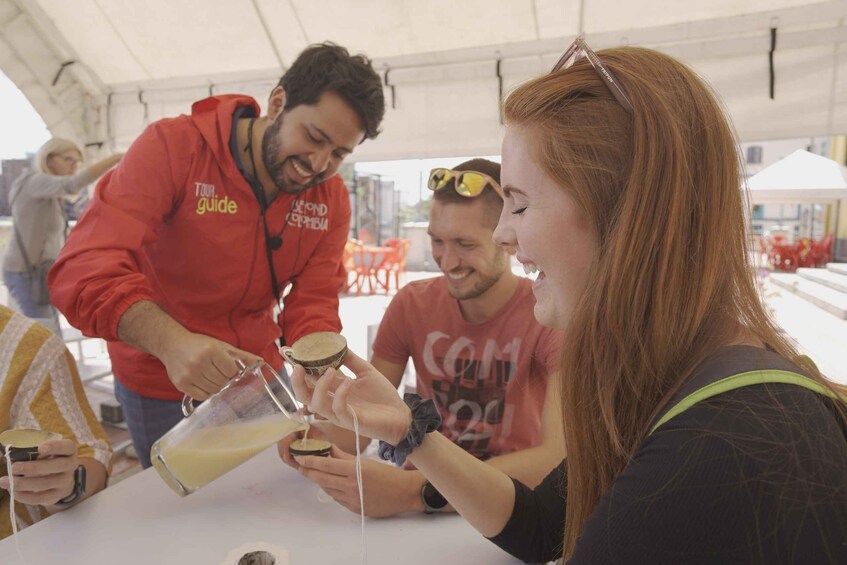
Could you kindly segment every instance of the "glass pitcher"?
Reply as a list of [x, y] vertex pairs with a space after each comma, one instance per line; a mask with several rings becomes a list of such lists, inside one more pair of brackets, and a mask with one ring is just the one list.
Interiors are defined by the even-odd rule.
[[195, 408], [190, 397], [184, 397], [183, 408], [186, 417], [163, 436], [151, 447], [151, 462], [167, 485], [181, 496], [186, 496], [244, 462], [291, 433], [308, 428], [305, 418], [298, 413], [299, 405], [281, 377], [263, 360], [248, 366], [241, 364], [242, 370], [225, 387]]

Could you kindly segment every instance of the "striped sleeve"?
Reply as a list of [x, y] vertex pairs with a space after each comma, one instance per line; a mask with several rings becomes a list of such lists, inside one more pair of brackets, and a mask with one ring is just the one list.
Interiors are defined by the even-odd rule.
[[[55, 432], [76, 443], [79, 457], [93, 459], [103, 464], [110, 474], [113, 454], [107, 435], [98, 421], [86, 397], [72, 356], [58, 337], [46, 328], [8, 309], [0, 307], [0, 429], [17, 428], [35, 428]], [[19, 526], [35, 522], [47, 514], [42, 508], [16, 505]], [[0, 503], [0, 539], [11, 532], [8, 515], [8, 492]], [[6, 475], [4, 468], [0, 473]]]

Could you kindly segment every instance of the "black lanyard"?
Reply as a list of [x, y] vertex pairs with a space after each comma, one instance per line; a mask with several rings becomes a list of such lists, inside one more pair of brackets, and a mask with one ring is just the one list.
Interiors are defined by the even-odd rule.
[[[265, 250], [271, 278], [272, 289], [278, 306], [283, 317], [280, 340], [280, 346], [286, 345], [284, 333], [285, 319], [285, 310], [281, 302], [281, 288], [275, 270], [273, 259], [273, 251], [280, 249], [283, 244], [283, 237], [288, 224], [288, 218], [286, 217], [281, 232], [276, 236], [271, 236], [266, 217], [266, 213], [268, 206], [266, 195], [262, 185], [258, 178], [258, 174], [253, 151], [253, 128], [256, 118], [251, 118], [248, 127], [248, 141], [245, 150], [249, 152], [253, 173], [252, 177], [245, 175], [260, 205], [262, 222], [265, 238]], [[299, 199], [295, 198], [292, 203], [291, 210], [295, 208]], [[298, 241], [298, 248], [294, 266], [299, 258], [300, 250]], [[290, 279], [292, 285], [296, 275], [292, 275]]]

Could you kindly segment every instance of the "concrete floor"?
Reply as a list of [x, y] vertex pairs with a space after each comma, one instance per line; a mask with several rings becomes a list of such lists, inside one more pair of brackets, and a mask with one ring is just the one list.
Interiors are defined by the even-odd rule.
[[796, 343], [803, 353], [809, 355], [819, 368], [829, 379], [842, 384], [847, 384], [847, 322], [793, 294], [769, 282], [766, 277], [763, 284], [763, 296], [774, 320]]

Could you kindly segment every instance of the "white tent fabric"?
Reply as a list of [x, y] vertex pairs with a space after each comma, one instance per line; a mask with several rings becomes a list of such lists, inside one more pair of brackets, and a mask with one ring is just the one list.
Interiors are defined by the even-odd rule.
[[846, 168], [832, 160], [803, 150], [798, 150], [749, 178], [747, 184], [754, 204], [774, 203], [827, 203], [842, 199], [847, 199], [847, 183], [845, 179]]
[[[847, 133], [847, 0], [703, 0], [696, 3], [655, 0], [301, 0], [0, 0], [0, 68], [20, 87], [53, 132], [112, 149], [125, 149], [149, 121], [189, 111], [191, 102], [212, 93], [244, 92], [264, 101], [280, 75], [306, 45], [329, 39], [372, 57], [385, 82], [389, 108], [381, 137], [360, 147], [353, 156], [360, 160], [498, 153], [502, 130], [497, 109], [501, 94], [518, 83], [546, 71], [581, 29], [594, 49], [626, 44], [648, 45], [682, 59], [711, 82], [725, 102], [744, 141]], [[775, 98], [769, 99], [771, 29], [777, 29], [774, 58]]]

